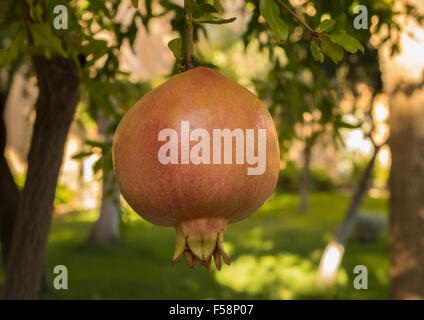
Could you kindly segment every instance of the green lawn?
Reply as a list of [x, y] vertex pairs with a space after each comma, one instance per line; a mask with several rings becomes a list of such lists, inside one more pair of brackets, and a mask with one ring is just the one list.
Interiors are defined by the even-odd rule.
[[[249, 219], [228, 227], [224, 242], [232, 260], [232, 266], [224, 266], [220, 272], [213, 271], [210, 275], [200, 266], [190, 270], [182, 259], [173, 267], [170, 262], [174, 250], [175, 233], [173, 229], [154, 226], [137, 217], [133, 217], [120, 244], [115, 246], [95, 247], [85, 246], [85, 240], [96, 215], [92, 213], [71, 214], [54, 220], [49, 240], [47, 265], [49, 276], [52, 280], [54, 266], [60, 264], [68, 266], [70, 289], [59, 291], [52, 290], [43, 297], [58, 299], [284, 299], [388, 299], [388, 254], [387, 231], [378, 242], [371, 244], [361, 244], [351, 240], [347, 243], [341, 269], [338, 275], [336, 285], [330, 288], [320, 288], [315, 285], [317, 267], [322, 251], [340, 222], [349, 203], [349, 197], [331, 194], [312, 194], [311, 199], [311, 211], [306, 215], [301, 215], [297, 212], [298, 198], [295, 194], [274, 195], [264, 207]], [[353, 267], [360, 264], [367, 266], [369, 279], [368, 290], [357, 291], [353, 287]], [[362, 210], [386, 217], [388, 199], [375, 199], [367, 198]], [[0, 288], [3, 281], [3, 271], [0, 275]]]

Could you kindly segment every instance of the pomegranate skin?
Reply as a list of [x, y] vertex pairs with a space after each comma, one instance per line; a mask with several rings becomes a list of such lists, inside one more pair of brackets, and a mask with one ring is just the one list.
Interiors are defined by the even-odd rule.
[[[210, 230], [212, 235], [218, 237], [219, 232], [223, 233], [227, 223], [233, 223], [248, 217], [261, 207], [272, 193], [277, 183], [280, 164], [280, 155], [276, 130], [268, 110], [256, 96], [242, 86], [211, 69], [199, 67], [175, 76], [147, 94], [134, 105], [122, 119], [115, 133], [113, 145], [113, 161], [116, 177], [121, 193], [130, 206], [142, 217], [153, 224], [164, 226], [174, 226], [181, 230], [191, 230], [196, 227], [180, 227], [185, 224], [193, 226], [192, 220], [205, 220], [221, 221], [214, 230]], [[246, 135], [246, 129], [255, 129], [255, 156], [258, 151], [258, 129], [266, 129], [266, 169], [262, 175], [248, 175], [248, 169], [257, 165], [248, 164], [245, 158], [244, 164], [236, 164], [236, 144], [233, 138], [232, 164], [212, 164], [213, 152], [213, 129], [233, 129], [241, 128]], [[210, 136], [210, 150], [211, 164], [181, 164], [181, 121], [189, 121], [190, 132], [199, 128], [207, 130]], [[167, 128], [175, 130], [179, 137], [178, 144], [179, 164], [162, 164], [158, 159], [159, 148], [166, 142], [158, 140], [159, 131]], [[211, 252], [203, 256], [194, 254], [199, 260], [204, 262], [211, 257]], [[198, 142], [190, 140], [190, 150]]]

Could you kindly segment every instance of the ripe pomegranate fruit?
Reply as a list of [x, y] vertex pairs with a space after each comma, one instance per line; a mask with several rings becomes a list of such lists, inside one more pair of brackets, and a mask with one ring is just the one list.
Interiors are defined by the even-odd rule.
[[274, 190], [278, 177], [280, 162], [278, 139], [273, 121], [265, 106], [257, 97], [246, 89], [212, 69], [199, 67], [175, 76], [147, 94], [132, 107], [122, 119], [115, 133], [113, 145], [114, 170], [121, 193], [128, 203], [138, 214], [151, 223], [162, 226], [172, 226], [176, 228], [176, 246], [173, 258], [174, 264], [183, 254], [191, 268], [199, 261], [210, 271], [212, 255], [217, 269], [221, 268], [221, 260], [230, 265], [230, 260], [223, 247], [223, 239], [227, 224], [234, 223], [248, 217], [261, 207]]

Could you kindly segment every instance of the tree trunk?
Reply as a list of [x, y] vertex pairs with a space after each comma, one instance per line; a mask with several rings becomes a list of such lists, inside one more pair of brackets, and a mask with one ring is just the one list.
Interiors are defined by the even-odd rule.
[[300, 191], [300, 203], [299, 210], [302, 214], [306, 213], [309, 209], [309, 205], [310, 185], [311, 181], [310, 180], [310, 166], [311, 158], [312, 144], [305, 141], [305, 145], [303, 155], [303, 167], [301, 180]]
[[[99, 218], [95, 223], [88, 238], [87, 242], [90, 244], [112, 244], [118, 242], [120, 238], [119, 228], [120, 220], [120, 204], [119, 200], [120, 194], [113, 180], [113, 172], [111, 172], [108, 179], [102, 181], [103, 195]], [[108, 195], [104, 194], [113, 187], [113, 195]]]
[[424, 100], [418, 105], [412, 102], [412, 98], [400, 94], [391, 102], [392, 128], [390, 143], [392, 154], [392, 165], [390, 181], [391, 198], [390, 203], [391, 217], [390, 221], [391, 229], [391, 291], [393, 299], [424, 299], [424, 133], [423, 129], [424, 117]]
[[358, 186], [357, 187], [348, 209], [344, 220], [340, 226], [338, 231], [336, 235], [336, 241], [341, 244], [343, 244], [350, 232], [355, 223], [358, 216], [359, 210], [368, 191], [370, 187], [370, 181], [372, 176], [372, 172], [374, 168], [376, 159], [381, 146], [377, 146], [374, 148], [374, 152], [370, 160]]
[[[392, 163], [389, 186], [391, 195], [390, 202], [390, 218], [391, 266], [390, 270], [391, 280], [391, 298], [396, 299], [424, 299], [424, 125], [424, 81], [423, 77], [424, 63], [422, 59], [411, 58], [416, 56], [416, 52], [424, 51], [424, 39], [413, 35], [424, 31], [423, 27], [411, 22], [400, 35], [400, 42], [402, 46], [400, 56], [393, 58], [388, 54], [383, 55], [382, 62], [383, 79], [386, 92], [389, 96], [390, 106], [390, 123], [391, 135], [389, 140], [392, 156]], [[424, 13], [424, 3], [420, 0], [412, 1], [421, 8], [421, 14]], [[400, 0], [399, 3], [405, 7], [408, 1]]]
[[392, 152], [392, 166], [390, 180], [391, 199], [390, 204], [391, 217], [390, 221], [391, 229], [391, 293], [393, 299], [424, 299], [424, 132], [423, 128], [424, 118], [424, 100], [421, 93], [421, 102], [418, 102], [418, 95], [414, 98], [400, 93], [391, 98], [391, 132], [390, 145]]
[[7, 269], [7, 276], [4, 286], [3, 298], [8, 299], [36, 299], [39, 292], [44, 261], [49, 228], [53, 210], [53, 203], [67, 135], [79, 98], [79, 79], [76, 65], [70, 60], [58, 57], [51, 60], [40, 57], [33, 57], [33, 64], [37, 75], [39, 94], [36, 105], [37, 114], [28, 159], [28, 170], [25, 184], [21, 194], [13, 233], [12, 244]]
[[[105, 244], [116, 243], [120, 238], [119, 228], [120, 220], [120, 193], [116, 184], [113, 170], [108, 171], [104, 170], [103, 171], [104, 176], [102, 182], [102, 201], [99, 218], [95, 223], [87, 240], [88, 243], [93, 244]], [[110, 122], [105, 117], [102, 112], [99, 112], [98, 125], [100, 134], [105, 142], [111, 142], [114, 137], [106, 132]]]
[[8, 91], [0, 91], [0, 178], [0, 239], [2, 247], [2, 259], [4, 270], [6, 269], [6, 265], [8, 258], [12, 237], [12, 232], [19, 200], [19, 192], [4, 154], [7, 141], [7, 135], [4, 117], [4, 111], [6, 106]]

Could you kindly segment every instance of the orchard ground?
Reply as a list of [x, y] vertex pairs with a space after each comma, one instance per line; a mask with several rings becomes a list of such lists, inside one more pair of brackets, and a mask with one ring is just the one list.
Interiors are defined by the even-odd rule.
[[[225, 237], [225, 246], [232, 260], [232, 266], [226, 266], [218, 273], [214, 268], [210, 276], [200, 264], [190, 270], [182, 258], [175, 266], [170, 265], [175, 243], [175, 229], [153, 226], [133, 213], [129, 213], [129, 221], [123, 228], [123, 240], [117, 245], [95, 247], [86, 245], [85, 240], [97, 216], [95, 212], [75, 213], [53, 219], [49, 240], [47, 266], [50, 290], [41, 297], [51, 299], [304, 299], [387, 299], [389, 295], [389, 264], [387, 226], [383, 235], [378, 241], [370, 244], [359, 243], [352, 239], [347, 242], [344, 258], [335, 285], [329, 288], [320, 288], [315, 285], [317, 269], [322, 252], [343, 217], [350, 200], [348, 196], [325, 193], [311, 194], [310, 212], [304, 216], [297, 212], [299, 198], [294, 194], [275, 194], [261, 210], [248, 219], [228, 227]], [[362, 208], [363, 212], [387, 218], [387, 198], [367, 198]], [[54, 265], [67, 265], [70, 289], [57, 291], [52, 286]], [[365, 265], [368, 269], [368, 290], [356, 290], [353, 286], [355, 265]], [[4, 271], [0, 269], [0, 289], [4, 280]]]

